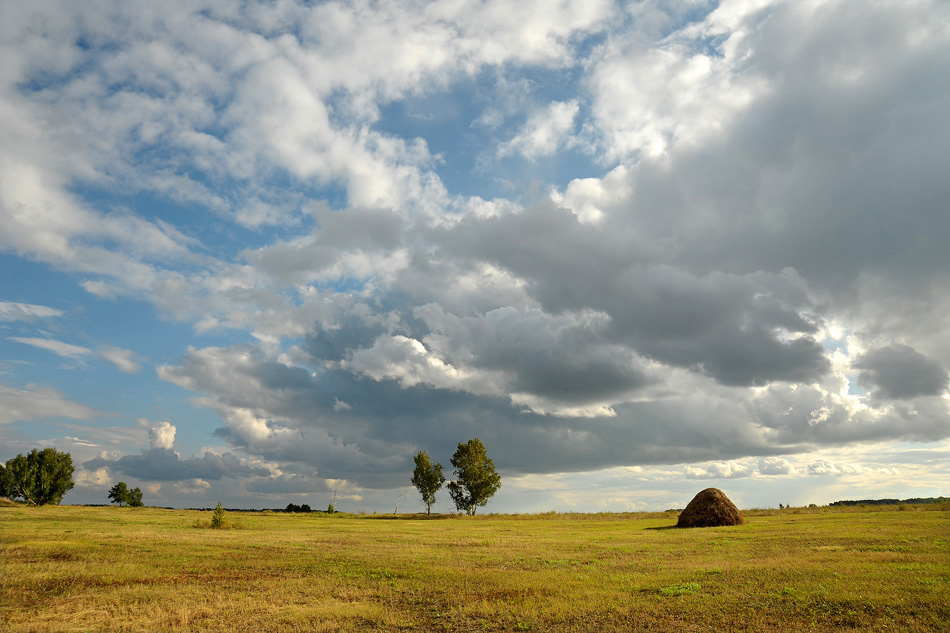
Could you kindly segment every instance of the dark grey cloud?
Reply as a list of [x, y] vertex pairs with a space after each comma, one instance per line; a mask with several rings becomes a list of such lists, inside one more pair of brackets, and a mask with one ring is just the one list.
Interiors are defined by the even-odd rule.
[[[613, 418], [559, 418], [528, 413], [513, 407], [507, 398], [494, 398], [422, 386], [401, 388], [395, 380], [360, 379], [345, 371], [326, 371], [307, 383], [276, 390], [265, 380], [248, 380], [253, 375], [269, 376], [287, 371], [260, 355], [252, 355], [239, 370], [231, 360], [245, 351], [211, 348], [194, 352], [177, 366], [163, 369], [164, 378], [211, 396], [225, 424], [216, 434], [235, 448], [268, 460], [306, 464], [316, 467], [322, 477], [354, 480], [368, 486], [386, 486], [410, 470], [412, 454], [424, 448], [447, 461], [457, 443], [478, 436], [493, 447], [499, 466], [511, 472], [551, 472], [560, 469], [576, 470], [628, 463], [629, 458], [654, 462], [671, 449], [684, 456], [693, 452], [712, 458], [727, 440], [710, 442], [711, 437], [741, 438], [747, 428], [743, 408], [731, 405], [727, 420], [705, 417], [696, 418], [700, 431], [683, 431], [692, 416], [682, 413], [683, 421], [668, 425], [670, 430], [657, 433], [654, 420], [675, 417], [663, 404], [622, 405], [623, 411]], [[336, 410], [336, 399], [349, 403], [350, 409]], [[753, 439], [741, 440], [748, 450], [757, 442]]]
[[639, 250], [622, 238], [624, 232], [611, 225], [600, 229], [582, 225], [573, 213], [542, 203], [519, 213], [487, 221], [471, 220], [441, 231], [437, 236], [446, 251], [473, 261], [488, 261], [527, 281], [527, 291], [549, 313], [590, 310], [606, 314], [610, 326], [604, 329], [604, 342], [629, 346], [630, 352], [641, 354], [664, 363], [697, 370], [727, 385], [765, 384], [774, 380], [811, 381], [820, 377], [829, 367], [820, 344], [806, 336], [783, 341], [779, 332], [808, 335], [816, 331], [807, 295], [784, 273], [769, 274], [753, 271], [741, 275], [714, 271], [699, 275], [666, 262], [656, 247]]
[[852, 366], [860, 371], [859, 382], [869, 389], [873, 390], [874, 396], [887, 399], [908, 399], [924, 396], [937, 396], [946, 393], [950, 376], [945, 368], [937, 361], [906, 345], [894, 344], [889, 346], [870, 350], [853, 361]]
[[430, 304], [416, 309], [413, 314], [424, 322], [428, 331], [423, 340], [448, 361], [463, 366], [502, 373], [506, 390], [510, 393], [526, 393], [543, 399], [578, 405], [613, 401], [624, 398], [653, 382], [642, 361], [633, 350], [609, 340], [605, 333], [609, 318], [597, 313], [550, 315], [539, 309], [520, 310], [512, 307], [496, 309], [477, 317], [461, 317], [446, 312], [441, 306]]
[[346, 319], [341, 326], [331, 329], [322, 328], [305, 336], [301, 346], [314, 360], [336, 362], [344, 360], [352, 349], [371, 347], [376, 339], [387, 331], [379, 324], [370, 324], [358, 319]]
[[272, 472], [261, 466], [251, 465], [229, 452], [218, 455], [208, 452], [202, 456], [183, 459], [172, 449], [154, 448], [143, 452], [139, 455], [127, 455], [115, 460], [98, 457], [83, 463], [83, 467], [89, 470], [106, 468], [112, 472], [121, 474], [145, 481], [179, 481], [192, 479], [217, 480], [224, 478], [233, 478], [255, 476], [268, 477]]
[[[889, 416], [856, 415], [839, 401], [832, 382], [823, 387], [775, 384], [755, 395], [747, 389], [719, 385], [701, 376], [680, 372], [676, 390], [667, 381], [644, 395], [642, 401], [617, 404], [613, 417], [554, 417], [519, 410], [505, 398], [483, 396], [420, 385], [403, 389], [395, 379], [360, 378], [341, 370], [331, 370], [274, 393], [272, 383], [248, 377], [278, 375], [291, 369], [253, 353], [239, 369], [229, 359], [246, 354], [246, 350], [212, 348], [194, 351], [177, 366], [164, 368], [165, 378], [210, 396], [224, 424], [216, 434], [238, 451], [283, 464], [299, 464], [316, 468], [316, 479], [339, 479], [371, 489], [398, 486], [411, 470], [411, 457], [422, 448], [445, 464], [459, 441], [480, 436], [498, 466], [507, 474], [579, 471], [624, 465], [709, 461], [795, 453], [819, 446], [880, 439], [938, 439], [950, 433], [950, 425], [938, 406], [916, 411], [894, 410]], [[334, 408], [336, 399], [349, 403], [350, 409]], [[247, 405], [258, 403], [251, 414]]]
[[357, 208], [344, 211], [333, 210], [325, 205], [319, 205], [314, 208], [314, 217], [318, 226], [316, 233], [320, 242], [344, 249], [383, 250], [393, 250], [402, 246], [407, 223], [404, 215], [389, 209]]
[[403, 245], [406, 219], [396, 212], [385, 209], [349, 209], [345, 212], [331, 210], [324, 205], [317, 205], [312, 214], [318, 226], [308, 236], [243, 253], [244, 258], [258, 269], [282, 284], [289, 284], [306, 282], [326, 276], [335, 277], [340, 275], [339, 271], [331, 270], [348, 256], [385, 257]]

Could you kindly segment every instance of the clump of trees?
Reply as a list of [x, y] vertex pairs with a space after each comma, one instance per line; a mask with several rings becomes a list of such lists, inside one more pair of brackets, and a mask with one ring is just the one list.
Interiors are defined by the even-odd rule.
[[293, 503], [289, 503], [284, 511], [290, 513], [311, 513], [312, 511], [311, 507], [307, 504], [298, 505]]
[[125, 482], [119, 482], [112, 487], [109, 491], [108, 496], [111, 502], [130, 507], [144, 507], [142, 490], [137, 487], [130, 490]]
[[73, 475], [75, 470], [69, 452], [61, 452], [52, 447], [40, 450], [34, 448], [27, 456], [20, 454], [6, 462], [0, 470], [0, 495], [15, 500], [19, 499], [36, 506], [51, 504], [59, 504], [66, 493], [74, 487]]
[[[492, 460], [488, 458], [484, 444], [477, 437], [465, 443], [459, 443], [456, 451], [451, 459], [455, 480], [448, 483], [449, 493], [457, 509], [473, 516], [479, 506], [485, 506], [501, 486], [501, 478], [496, 471]], [[422, 451], [414, 457], [415, 467], [412, 479], [412, 483], [420, 493], [428, 515], [435, 500], [435, 496], [447, 479], [443, 476], [441, 463], [432, 464], [426, 451]]]

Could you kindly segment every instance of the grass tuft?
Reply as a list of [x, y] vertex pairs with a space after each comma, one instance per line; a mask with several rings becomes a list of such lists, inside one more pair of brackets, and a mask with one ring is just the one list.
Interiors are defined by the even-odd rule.
[[697, 583], [689, 582], [687, 583], [677, 584], [664, 587], [659, 590], [659, 594], [666, 596], [680, 596], [690, 594], [700, 590], [701, 586]]

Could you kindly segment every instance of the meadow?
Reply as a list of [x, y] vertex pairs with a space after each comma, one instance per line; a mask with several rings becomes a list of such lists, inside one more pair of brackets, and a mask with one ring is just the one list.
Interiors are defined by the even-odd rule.
[[930, 506], [827, 508], [745, 511], [746, 524], [728, 528], [676, 529], [676, 513], [493, 515], [470, 517], [381, 516], [228, 512], [229, 529], [209, 529], [210, 512], [142, 508], [40, 507], [0, 507], [0, 621], [3, 631], [705, 631], [871, 630], [950, 631], [950, 507]]

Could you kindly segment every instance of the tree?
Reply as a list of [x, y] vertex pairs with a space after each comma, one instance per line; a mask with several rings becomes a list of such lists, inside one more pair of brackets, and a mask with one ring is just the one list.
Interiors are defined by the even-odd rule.
[[14, 490], [13, 488], [9, 470], [1, 461], [0, 463], [0, 497], [12, 498], [14, 495]]
[[421, 451], [414, 457], [415, 467], [411, 482], [421, 494], [423, 503], [426, 505], [427, 515], [431, 515], [431, 507], [435, 502], [435, 495], [441, 488], [446, 480], [443, 475], [441, 463], [432, 464], [426, 451]]
[[394, 506], [394, 515], [398, 514], [398, 508], [401, 502], [408, 492], [408, 486], [399, 491]]
[[8, 461], [4, 470], [3, 486], [11, 499], [20, 498], [33, 505], [59, 504], [66, 493], [74, 487], [73, 477], [74, 469], [70, 453], [57, 451], [54, 447], [41, 450], [34, 449], [26, 456], [20, 454]]
[[122, 505], [128, 505], [130, 492], [125, 482], [120, 482], [116, 484], [109, 490], [108, 497], [112, 503], [116, 503]]
[[139, 487], [130, 490], [125, 482], [119, 482], [109, 490], [108, 497], [112, 502], [131, 507], [140, 507], [144, 506], [143, 499], [143, 493]]
[[450, 494], [458, 510], [474, 516], [478, 506], [485, 506], [501, 486], [501, 479], [495, 470], [493, 462], [487, 455], [484, 444], [477, 437], [465, 443], [460, 443], [450, 462], [455, 468], [456, 481], [447, 484]]
[[212, 528], [222, 528], [226, 527], [226, 518], [225, 511], [220, 501], [218, 502], [214, 510], [210, 524]]
[[127, 504], [131, 507], [144, 507], [143, 494], [140, 488], [137, 487], [129, 491]]

